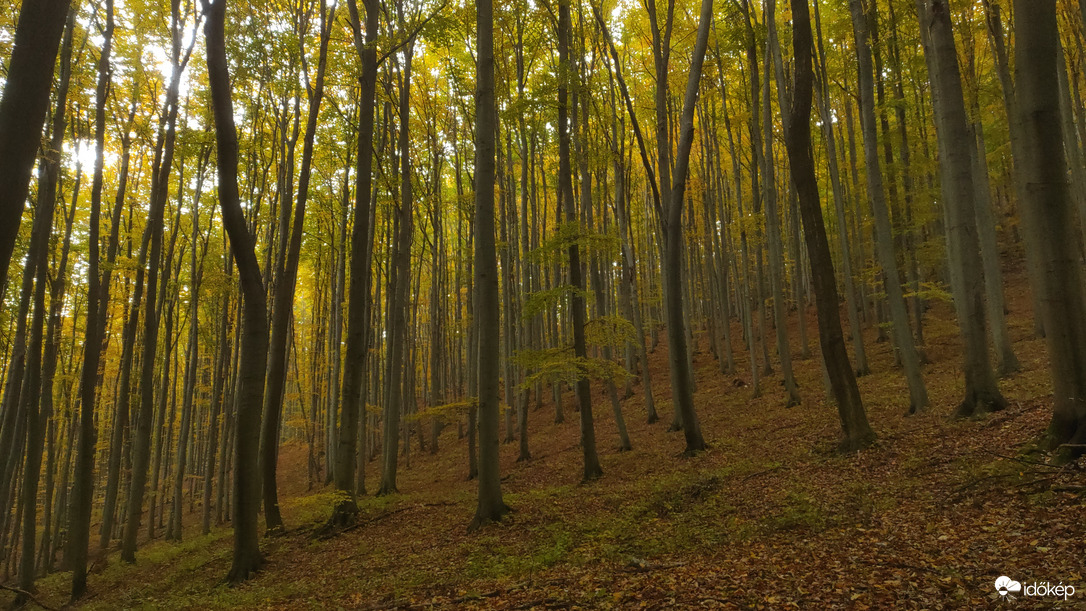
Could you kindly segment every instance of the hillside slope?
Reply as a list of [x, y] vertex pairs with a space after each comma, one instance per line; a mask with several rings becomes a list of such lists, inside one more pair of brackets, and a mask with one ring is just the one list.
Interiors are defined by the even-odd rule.
[[[219, 583], [229, 566], [230, 531], [221, 529], [206, 537], [189, 536], [180, 544], [157, 541], [140, 550], [136, 566], [122, 565], [115, 555], [97, 567], [84, 608], [476, 608], [499, 609], [724, 607], [728, 608], [982, 608], [1001, 604], [992, 583], [1003, 574], [1023, 583], [1073, 584], [1082, 604], [1085, 508], [1080, 466], [1049, 467], [1027, 451], [1050, 417], [1044, 342], [1031, 338], [1027, 296], [1016, 288], [1010, 292], [1011, 328], [1024, 372], [1000, 383], [1011, 407], [986, 419], [958, 421], [949, 419], [963, 386], [957, 368], [957, 331], [947, 304], [935, 304], [926, 318], [927, 353], [934, 363], [923, 368], [933, 405], [925, 414], [905, 418], [908, 392], [886, 344], [866, 338], [874, 374], [860, 378], [861, 391], [880, 442], [874, 448], [846, 458], [832, 454], [839, 428], [835, 412], [825, 401], [817, 358], [796, 362], [803, 406], [786, 410], [778, 378], [766, 379], [762, 397], [751, 398], [748, 364], [723, 377], [708, 352], [697, 353], [697, 405], [710, 449], [698, 457], [682, 458], [682, 434], [666, 432], [670, 409], [664, 341], [651, 357], [662, 423], [647, 425], [640, 393], [623, 402], [634, 450], [620, 453], [609, 405], [601, 391], [594, 396], [603, 479], [581, 486], [577, 419], [570, 411], [564, 424], [555, 425], [551, 406], [529, 413], [531, 462], [516, 463], [516, 444], [502, 445], [503, 492], [513, 512], [506, 521], [470, 536], [464, 531], [474, 511], [475, 484], [466, 480], [466, 443], [448, 426], [435, 456], [411, 448], [411, 466], [400, 471], [400, 495], [364, 498], [358, 526], [327, 540], [315, 536], [333, 501], [329, 490], [305, 491], [305, 448], [283, 447], [281, 471], [287, 535], [263, 541], [268, 563], [256, 579], [233, 589]], [[40, 601], [60, 607], [70, 575], [59, 572], [40, 581]], [[1017, 607], [1051, 608], [1057, 598], [1019, 597]]]

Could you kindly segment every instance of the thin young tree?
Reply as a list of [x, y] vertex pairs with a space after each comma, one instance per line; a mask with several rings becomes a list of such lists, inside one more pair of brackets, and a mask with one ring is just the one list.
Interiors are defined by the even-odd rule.
[[113, 25], [113, 1], [105, 0], [106, 16], [102, 50], [99, 57], [98, 78], [96, 89], [96, 121], [95, 135], [96, 157], [89, 224], [87, 269], [88, 287], [86, 328], [84, 342], [83, 368], [80, 381], [80, 404], [78, 448], [73, 481], [74, 481], [69, 512], [68, 545], [65, 557], [72, 571], [71, 600], [77, 600], [86, 593], [87, 566], [94, 479], [93, 475], [97, 436], [94, 420], [94, 410], [97, 400], [99, 365], [102, 353], [104, 316], [99, 315], [99, 300], [108, 299], [108, 289], [103, 291], [99, 270], [99, 234], [103, 155], [105, 128], [105, 107], [111, 72], [109, 66]]

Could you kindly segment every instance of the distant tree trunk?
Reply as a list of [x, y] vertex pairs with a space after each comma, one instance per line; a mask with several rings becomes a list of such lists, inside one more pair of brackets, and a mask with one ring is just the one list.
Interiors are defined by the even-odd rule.
[[159, 126], [159, 138], [162, 145], [153, 166], [150, 208], [148, 223], [151, 232], [146, 291], [140, 382], [140, 400], [132, 451], [132, 472], [126, 506], [126, 519], [122, 536], [121, 559], [126, 562], [135, 562], [137, 537], [152, 451], [151, 436], [154, 417], [154, 377], [158, 344], [159, 310], [161, 303], [158, 297], [159, 284], [158, 277], [161, 261], [163, 220], [173, 162], [179, 89], [182, 65], [181, 52], [181, 17], [179, 0], [171, 0], [172, 33], [171, 50], [171, 63], [173, 70]]
[[409, 290], [411, 286], [411, 252], [414, 234], [413, 189], [409, 141], [410, 129], [410, 91], [414, 44], [413, 38], [407, 44], [403, 52], [403, 64], [399, 105], [398, 147], [400, 166], [400, 204], [395, 217], [396, 231], [394, 253], [390, 260], [389, 300], [387, 316], [389, 337], [386, 376], [386, 394], [384, 398], [382, 474], [378, 495], [397, 493], [396, 475], [402, 414], [411, 396], [403, 391], [407, 360], [405, 355], [408, 332]]
[[1019, 161], [1027, 199], [1022, 202], [1022, 212], [1031, 217], [1034, 233], [1027, 234], [1028, 246], [1038, 252], [1043, 271], [1040, 282], [1044, 321], [1054, 393], [1053, 415], [1046, 434], [1048, 446], [1056, 450], [1066, 443], [1065, 456], [1080, 456], [1086, 443], [1086, 305], [1075, 214], [1067, 178], [1067, 161], [1059, 117], [1059, 100], [1053, 93], [1057, 87], [1058, 36], [1055, 0], [1015, 0], [1016, 37], [1016, 86], [1018, 93], [1018, 113], [1015, 119], [1020, 127], [1022, 157]]
[[15, 32], [10, 59], [7, 63], [3, 93], [0, 103], [0, 292], [6, 287], [8, 269], [18, 234], [43, 126], [49, 106], [49, 94], [53, 82], [54, 68], [62, 35], [69, 11], [70, 0], [41, 0], [22, 4]]
[[[341, 414], [333, 471], [337, 491], [344, 495], [337, 503], [329, 524], [342, 526], [352, 521], [357, 513], [356, 494], [365, 491], [357, 488], [355, 469], [358, 437], [355, 433], [361, 424], [364, 438], [366, 413], [365, 408], [366, 344], [369, 332], [369, 295], [372, 243], [370, 220], [370, 196], [372, 177], [373, 141], [377, 67], [376, 44], [379, 10], [376, 0], [364, 0], [366, 19], [364, 33], [356, 2], [352, 0], [347, 3], [352, 27], [354, 45], [362, 63], [359, 106], [360, 110], [355, 183], [354, 220], [351, 237], [349, 301], [347, 319], [347, 342], [339, 409]], [[333, 353], [338, 354], [337, 343]]]
[[[121, 458], [124, 441], [128, 433], [129, 408], [130, 394], [128, 390], [132, 365], [135, 332], [139, 316], [127, 316], [122, 333], [122, 349], [117, 398], [107, 471], [107, 481], [102, 516], [99, 549], [107, 550], [114, 534], [117, 495], [119, 490]], [[119, 232], [126, 193], [131, 151], [131, 139], [127, 131], [135, 118], [136, 106], [133, 102], [122, 138], [121, 168], [111, 225], [111, 232], [106, 262], [111, 266], [115, 263], [119, 243]], [[138, 312], [141, 297], [144, 270], [142, 265], [137, 265], [137, 295], [130, 311]], [[102, 282], [104, 293], [108, 296], [110, 287], [111, 268], [107, 268], [103, 274]], [[103, 318], [108, 301], [103, 299], [99, 308]]]
[[896, 345], [904, 368], [910, 394], [909, 414], [925, 409], [928, 404], [926, 387], [921, 376], [919, 355], [910, 326], [894, 249], [893, 230], [883, 184], [883, 177], [879, 162], [876, 133], [874, 83], [872, 76], [871, 50], [868, 41], [868, 17], [862, 0], [850, 0], [851, 11], [858, 58], [861, 122], [865, 155], [869, 197], [877, 234], [876, 245], [883, 273]]
[[799, 197], [814, 286], [823, 359], [842, 423], [843, 438], [837, 449], [843, 452], [855, 451], [874, 443], [875, 435], [871, 429], [860, 397], [853, 370], [849, 362], [841, 327], [835, 276], [819, 200], [818, 188], [811, 148], [810, 121], [813, 84], [812, 57], [812, 33], [807, 0], [791, 0], [795, 67], [795, 91], [789, 121], [788, 151], [793, 178]]
[[[216, 363], [214, 367], [212, 392], [210, 398], [209, 415], [202, 499], [202, 534], [209, 534], [211, 525], [213, 484], [216, 472], [216, 462], [218, 454], [220, 420], [224, 411], [226, 382], [229, 375], [229, 364], [231, 360], [231, 347], [229, 332], [231, 325], [229, 293], [224, 293], [223, 300], [222, 317], [218, 334]], [[232, 266], [229, 261], [232, 255], [228, 253], [224, 271], [226, 279], [232, 277]], [[225, 456], [220, 459], [226, 461]]]
[[497, 264], [494, 215], [495, 157], [497, 131], [497, 110], [494, 91], [493, 8], [491, 0], [477, 1], [477, 69], [475, 105], [476, 124], [475, 129], [476, 169], [475, 208], [475, 315], [478, 338], [479, 438], [479, 487], [476, 513], [468, 528], [470, 532], [492, 521], [498, 521], [509, 509], [503, 502], [500, 484], [499, 459], [499, 343], [500, 339]]
[[258, 519], [261, 497], [257, 476], [260, 423], [268, 345], [268, 326], [265, 293], [252, 237], [246, 225], [237, 186], [238, 144], [234, 119], [229, 70], [226, 53], [225, 26], [226, 0], [220, 0], [212, 4], [204, 0], [207, 64], [213, 114], [216, 129], [218, 184], [220, 207], [241, 283], [243, 302], [237, 393], [237, 412], [234, 447], [233, 510], [234, 543], [232, 566], [226, 580], [235, 583], [244, 581], [257, 571], [264, 560], [259, 548]]
[[931, 74], [938, 137], [940, 144], [949, 256], [955, 305], [963, 343], [963, 371], [965, 375], [965, 397], [956, 410], [956, 416], [965, 417], [1003, 409], [1007, 404], [997, 386], [988, 353], [983, 272], [976, 221], [976, 202], [972, 163], [974, 144], [968, 125], [949, 10], [946, 0], [924, 0], [920, 26], [929, 33], [930, 43], [924, 50], [930, 54], [934, 70]]
[[853, 257], [849, 239], [848, 224], [845, 208], [845, 196], [837, 156], [837, 149], [829, 95], [825, 53], [823, 45], [819, 4], [816, 2], [814, 14], [817, 32], [816, 44], [818, 61], [816, 87], [818, 99], [818, 106], [826, 144], [829, 175], [837, 219], [838, 236], [842, 257], [842, 273], [844, 282], [845, 298], [857, 375], [862, 376], [870, 373], [860, 323], [863, 307], [862, 298], [858, 299], [853, 270]]

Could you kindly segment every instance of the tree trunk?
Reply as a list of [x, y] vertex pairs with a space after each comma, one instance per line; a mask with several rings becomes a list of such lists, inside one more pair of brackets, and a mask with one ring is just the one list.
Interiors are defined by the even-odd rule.
[[799, 197], [818, 313], [818, 322], [823, 359], [837, 405], [842, 425], [843, 437], [838, 447], [839, 451], [852, 452], [871, 445], [876, 437], [871, 429], [860, 397], [853, 370], [849, 362], [841, 327], [835, 276], [819, 200], [818, 187], [811, 150], [810, 120], [813, 83], [812, 58], [812, 34], [807, 0], [791, 0], [794, 29], [793, 38], [795, 65], [795, 91], [789, 122], [788, 151], [793, 178]]
[[18, 234], [42, 129], [49, 106], [49, 98], [59, 46], [69, 11], [70, 0], [41, 0], [23, 4], [16, 25], [11, 55], [7, 65], [3, 95], [0, 99], [0, 205], [0, 292], [6, 287], [8, 269]]
[[952, 284], [955, 288], [954, 298], [964, 349], [965, 397], [956, 410], [956, 416], [965, 417], [1003, 409], [1007, 404], [997, 387], [989, 356], [985, 328], [987, 323], [984, 300], [984, 282], [976, 222], [976, 201], [972, 162], [974, 140], [969, 130], [948, 5], [945, 0], [925, 0], [922, 5], [921, 27], [929, 33], [930, 43], [925, 48], [934, 69], [931, 74], [937, 133], [941, 146], [941, 164]]
[[238, 147], [225, 42], [225, 0], [210, 3], [204, 0], [207, 63], [216, 135], [220, 209], [238, 271], [243, 297], [243, 311], [237, 392], [237, 415], [234, 449], [233, 514], [234, 540], [232, 565], [226, 580], [236, 583], [246, 580], [258, 570], [263, 561], [259, 546], [257, 521], [261, 498], [257, 474], [260, 424], [268, 345], [268, 328], [266, 302], [261, 273], [254, 249], [254, 241], [246, 225], [237, 186]]
[[928, 404], [927, 390], [920, 373], [920, 360], [910, 326], [894, 250], [893, 230], [883, 184], [883, 177], [879, 162], [876, 133], [874, 83], [872, 76], [871, 50], [868, 41], [868, 20], [862, 0], [850, 0], [851, 12], [858, 57], [861, 122], [868, 182], [868, 191], [877, 235], [876, 244], [885, 282], [896, 346], [899, 352], [909, 388], [910, 397], [909, 414], [924, 410]]
[[113, 6], [112, 0], [106, 0], [106, 25], [100, 57], [96, 93], [96, 157], [89, 226], [87, 269], [88, 284], [87, 315], [80, 394], [80, 426], [78, 448], [69, 516], [68, 543], [65, 559], [72, 572], [71, 598], [76, 601], [86, 593], [87, 562], [94, 483], [93, 479], [97, 432], [94, 425], [94, 411], [97, 403], [98, 371], [102, 351], [104, 318], [98, 314], [101, 303], [108, 303], [108, 282], [103, 288], [99, 274], [99, 233], [106, 98], [110, 77], [109, 58], [112, 38]]
[[478, 338], [477, 367], [479, 398], [479, 487], [476, 513], [468, 528], [470, 532], [490, 522], [500, 520], [509, 509], [503, 502], [500, 485], [498, 424], [499, 414], [499, 343], [500, 339], [497, 264], [494, 213], [495, 158], [497, 131], [497, 111], [494, 92], [493, 9], [491, 0], [477, 1], [477, 71], [475, 144], [476, 156], [475, 220], [475, 315]]
[[1022, 211], [1033, 219], [1027, 245], [1038, 253], [1044, 273], [1039, 281], [1054, 394], [1053, 415], [1046, 434], [1048, 446], [1055, 449], [1066, 443], [1065, 458], [1081, 455], [1086, 442], [1086, 306], [1075, 213], [1067, 178], [1067, 161], [1059, 117], [1059, 99], [1051, 94], [1057, 87], [1058, 34], [1055, 0], [1032, 1], [1015, 0], [1017, 46], [1015, 75], [1018, 94], [1018, 112], [1016, 118], [1020, 132], [1022, 157], [1019, 161], [1027, 199], [1022, 202]]

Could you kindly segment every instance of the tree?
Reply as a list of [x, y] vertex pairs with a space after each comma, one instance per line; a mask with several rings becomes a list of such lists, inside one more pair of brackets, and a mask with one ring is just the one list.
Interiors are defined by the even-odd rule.
[[0, 290], [6, 287], [8, 269], [14, 249], [29, 188], [29, 182], [48, 106], [48, 101], [56, 59], [71, 0], [42, 0], [23, 4], [16, 27], [12, 52], [8, 63], [0, 106], [0, 208]]
[[893, 232], [884, 189], [876, 141], [874, 83], [872, 75], [873, 69], [868, 38], [868, 16], [863, 0], [850, 0], [858, 63], [861, 120], [868, 184], [869, 199], [875, 220], [877, 237], [876, 246], [883, 273], [895, 340], [905, 372], [910, 394], [909, 414], [921, 411], [928, 406], [927, 390], [920, 373], [920, 359], [910, 327], [894, 250]]
[[957, 56], [948, 5], [945, 0], [926, 0], [921, 8], [921, 27], [927, 31], [930, 41], [924, 48], [930, 59], [936, 129], [939, 142], [951, 283], [954, 290], [954, 301], [963, 343], [963, 371], [965, 375], [965, 397], [956, 410], [956, 416], [966, 417], [1003, 409], [1007, 403], [998, 389], [988, 353], [983, 272], [975, 213], [976, 201], [973, 168], [974, 140], [968, 126]]
[[470, 532], [490, 522], [500, 520], [509, 510], [502, 498], [500, 481], [498, 424], [500, 407], [499, 382], [499, 342], [500, 338], [497, 259], [495, 241], [494, 203], [495, 169], [495, 143], [497, 136], [497, 111], [494, 92], [493, 5], [492, 0], [480, 0], [476, 5], [477, 19], [477, 78], [475, 104], [476, 185], [475, 190], [475, 310], [478, 337], [477, 366], [479, 397], [479, 472], [478, 502], [475, 515], [468, 528]]
[[99, 301], [108, 299], [108, 282], [104, 290], [99, 273], [99, 234], [106, 96], [110, 81], [109, 61], [113, 29], [113, 1], [106, 0], [106, 24], [98, 67], [98, 78], [96, 90], [96, 155], [94, 185], [92, 192], [89, 231], [87, 320], [84, 342], [83, 368], [80, 381], [80, 395], [79, 436], [69, 519], [69, 537], [66, 558], [72, 570], [71, 598], [76, 601], [86, 593], [87, 563], [93, 495], [93, 476], [97, 435], [94, 423], [94, 409], [97, 402], [98, 370], [102, 352], [104, 317], [99, 314]]
[[822, 214], [811, 148], [810, 119], [813, 93], [812, 34], [808, 0], [791, 0], [793, 19], [793, 41], [795, 68], [795, 79], [793, 104], [789, 118], [789, 138], [787, 146], [793, 180], [798, 193], [818, 312], [818, 325], [823, 359], [842, 425], [843, 438], [838, 446], [839, 451], [852, 452], [871, 445], [875, 440], [875, 435], [869, 425], [846, 349], [841, 325], [835, 276]]
[[1052, 94], [1057, 88], [1058, 35], [1055, 0], [1026, 1], [1016, 0], [1014, 4], [1017, 41], [1015, 55], [1015, 83], [1018, 94], [1016, 118], [1021, 136], [1022, 157], [1019, 161], [1027, 199], [1021, 205], [1022, 213], [1031, 217], [1027, 246], [1038, 253], [1043, 272], [1039, 280], [1045, 333], [1054, 392], [1053, 414], [1046, 435], [1047, 445], [1054, 450], [1066, 446], [1065, 455], [1080, 456], [1086, 443], [1086, 301], [1083, 294], [1084, 280], [1079, 259], [1080, 246], [1068, 181], [1064, 137], [1059, 120], [1059, 98]]
[[[288, 335], [290, 322], [293, 316], [293, 305], [312, 168], [316, 131], [323, 93], [331, 26], [335, 17], [335, 5], [329, 10], [326, 0], [321, 0], [318, 61], [314, 84], [306, 83], [309, 103], [293, 221], [289, 229], [290, 237], [284, 265], [276, 273], [278, 281], [275, 286], [267, 378], [264, 401], [261, 437], [261, 469], [264, 505], [268, 531], [277, 532], [283, 530], [283, 521], [279, 510], [276, 478], [281, 415], [283, 407], [283, 395], [286, 386]], [[284, 226], [281, 231], [289, 230]]]
[[226, 0], [202, 0], [206, 20], [204, 29], [207, 51], [207, 65], [217, 149], [218, 189], [220, 208], [238, 272], [242, 293], [242, 317], [237, 394], [237, 418], [234, 443], [233, 518], [234, 538], [232, 566], [226, 579], [233, 583], [244, 581], [259, 569], [263, 561], [259, 545], [257, 520], [261, 501], [259, 482], [257, 477], [260, 423], [265, 379], [268, 344], [268, 326], [265, 296], [259, 263], [256, 258], [253, 238], [248, 229], [241, 205], [237, 179], [238, 149], [225, 36]]
[[697, 418], [693, 400], [693, 373], [687, 360], [687, 347], [684, 323], [681, 271], [683, 231], [682, 224], [683, 203], [688, 175], [690, 154], [694, 139], [694, 118], [703, 64], [708, 44], [708, 36], [712, 21], [713, 0], [702, 0], [697, 35], [693, 49], [679, 126], [679, 139], [674, 168], [674, 180], [663, 199], [665, 244], [664, 264], [667, 268], [664, 291], [667, 302], [669, 353], [672, 376], [672, 394], [677, 410], [681, 413], [686, 444], [686, 453], [690, 454], [704, 450], [706, 446]]

